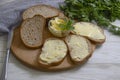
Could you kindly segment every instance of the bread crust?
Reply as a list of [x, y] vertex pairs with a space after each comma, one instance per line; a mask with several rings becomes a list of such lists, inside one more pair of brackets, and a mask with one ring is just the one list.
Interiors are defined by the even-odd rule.
[[[73, 35], [70, 35], [65, 38], [65, 42], [68, 47], [70, 57], [71, 61], [75, 64], [80, 64], [87, 60], [91, 57], [94, 50], [92, 45], [90, 41], [87, 39], [83, 37], [86, 41], [88, 43], [89, 49], [89, 54], [85, 57], [79, 61], [77, 61], [73, 59], [72, 58], [70, 52], [71, 54], [71, 51], [67, 42], [67, 38], [68, 39]], [[74, 35], [77, 36], [79, 37], [79, 35]], [[80, 37], [82, 37], [81, 35]]]
[[[44, 6], [50, 8], [55, 11], [56, 11], [57, 14], [53, 16], [46, 17], [42, 15], [42, 16], [46, 18], [47, 19], [58, 16], [60, 12], [57, 8], [51, 6], [49, 5], [42, 4], [38, 5], [35, 5], [31, 7], [30, 7], [23, 12], [22, 16], [23, 20], [28, 19], [26, 17], [26, 13], [31, 9], [33, 9], [39, 7], [43, 7]], [[40, 15], [42, 14], [34, 14], [36, 15]]]
[[[21, 40], [25, 46], [33, 49], [38, 48], [41, 46], [42, 46], [43, 42], [43, 34], [44, 28], [46, 24], [46, 20], [43, 16], [39, 15], [36, 15], [31, 18], [29, 18], [23, 21], [20, 27], [20, 36]], [[43, 27], [41, 31], [42, 31], [42, 36], [41, 34], [42, 38], [41, 41], [42, 39], [41, 44], [35, 46], [31, 46], [27, 44], [26, 43], [23, 39], [22, 36], [22, 28], [24, 27], [23, 24], [25, 22], [34, 18], [35, 17], [38, 16], [42, 18], [43, 20]]]
[[[39, 56], [37, 60], [40, 65], [47, 68], [48, 67], [59, 65], [65, 58], [66, 57], [68, 52], [68, 47], [67, 50], [66, 54], [63, 59], [60, 60], [60, 61], [49, 63], [51, 64], [45, 63], [42, 59], [41, 61], [41, 57], [40, 59]], [[48, 38], [45, 42], [49, 40], [59, 40], [61, 39], [55, 38]], [[65, 43], [66, 46], [67, 48], [67, 45]], [[64, 41], [62, 42], [66, 43]]]

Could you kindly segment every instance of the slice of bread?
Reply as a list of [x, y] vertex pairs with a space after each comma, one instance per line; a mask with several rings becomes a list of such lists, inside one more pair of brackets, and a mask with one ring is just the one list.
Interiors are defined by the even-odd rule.
[[42, 45], [43, 41], [43, 30], [45, 26], [46, 21], [44, 17], [39, 15], [37, 15], [32, 18], [24, 20], [21, 25], [20, 34], [22, 42], [28, 47], [32, 48], [36, 48]]
[[74, 34], [80, 35], [86, 37], [92, 41], [96, 42], [97, 43], [103, 43], [105, 40], [106, 39], [103, 31], [101, 28], [94, 24], [86, 22], [78, 22], [73, 25], [74, 26], [74, 30], [71, 32]]
[[67, 47], [64, 41], [56, 38], [50, 38], [46, 40], [42, 48], [42, 50], [38, 60], [40, 64], [43, 64], [41, 65], [46, 66], [57, 65], [61, 63], [67, 54]]
[[91, 56], [93, 51], [92, 46], [90, 42], [90, 41], [85, 38], [78, 35], [69, 35], [71, 36], [67, 36], [65, 39], [66, 44], [67, 43], [69, 50], [69, 52], [71, 59], [74, 63], [78, 63], [82, 62], [87, 59]]
[[24, 20], [28, 18], [31, 18], [35, 15], [41, 15], [47, 19], [47, 18], [51, 18], [59, 15], [59, 10], [51, 6], [42, 4], [40, 5], [33, 6], [24, 11], [22, 16]]

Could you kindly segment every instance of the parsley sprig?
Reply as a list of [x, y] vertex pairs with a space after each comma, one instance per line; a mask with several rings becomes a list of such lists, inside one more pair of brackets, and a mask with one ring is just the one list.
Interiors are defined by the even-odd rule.
[[64, 19], [64, 22], [59, 24], [59, 28], [60, 27], [62, 31], [66, 31], [73, 30], [74, 29], [73, 25], [74, 21], [69, 19]]
[[67, 15], [69, 18], [74, 19], [81, 21], [83, 21], [92, 22], [93, 20], [100, 26], [107, 28], [109, 31], [115, 33], [113, 34], [117, 34], [120, 35], [120, 27], [118, 26], [116, 26], [110, 23], [113, 22], [117, 19], [120, 19], [120, 0], [66, 0], [64, 1], [65, 5], [60, 5], [60, 9], [64, 11], [65, 15]]

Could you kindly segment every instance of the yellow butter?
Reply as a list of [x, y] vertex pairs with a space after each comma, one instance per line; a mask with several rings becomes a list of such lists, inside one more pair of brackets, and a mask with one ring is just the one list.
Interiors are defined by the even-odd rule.
[[89, 50], [89, 48], [88, 44], [84, 38], [80, 37], [77, 36], [76, 38], [76, 35], [72, 35], [70, 39], [68, 44], [71, 49], [72, 49], [70, 53], [70, 54], [73, 60], [74, 58], [76, 61], [76, 58], [79, 62], [79, 59], [82, 59], [86, 57], [89, 53], [88, 48]]
[[74, 25], [74, 30], [72, 31], [76, 34], [89, 37], [95, 39], [105, 39], [105, 37], [98, 27], [99, 26], [89, 23], [83, 22], [79, 22]]
[[49, 26], [53, 29], [60, 31], [61, 29], [59, 26], [59, 24], [64, 23], [64, 20], [61, 19], [57, 17], [55, 19], [50, 21], [51, 22], [51, 26]]
[[61, 40], [57, 40], [59, 39], [56, 40], [52, 40], [46, 41], [42, 49], [42, 51], [40, 55], [40, 59], [48, 63], [58, 62], [62, 60], [65, 56], [67, 53], [67, 47], [65, 43]]

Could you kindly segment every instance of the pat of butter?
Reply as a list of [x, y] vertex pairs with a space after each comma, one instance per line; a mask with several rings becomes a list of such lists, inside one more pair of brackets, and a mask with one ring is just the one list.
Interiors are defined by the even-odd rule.
[[90, 37], [96, 39], [105, 39], [105, 37], [98, 27], [99, 26], [89, 23], [83, 22], [79, 22], [74, 25], [74, 29], [73, 32], [79, 35]]
[[55, 19], [56, 24], [64, 23], [64, 20], [57, 17]]
[[50, 28], [51, 26], [51, 28], [56, 30], [61, 31], [61, 28], [59, 26], [60, 23], [64, 23], [64, 20], [61, 19], [57, 17], [53, 20], [50, 20], [51, 24]]

